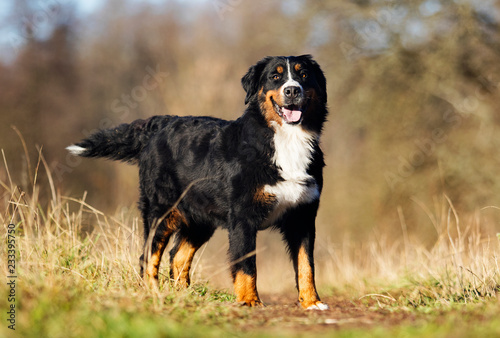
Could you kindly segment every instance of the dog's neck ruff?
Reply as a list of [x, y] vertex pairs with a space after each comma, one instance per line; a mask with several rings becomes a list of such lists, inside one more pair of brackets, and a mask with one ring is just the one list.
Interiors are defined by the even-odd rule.
[[318, 141], [319, 135], [305, 131], [299, 126], [285, 124], [279, 125], [273, 122], [272, 126], [275, 130], [274, 141], [274, 146], [275, 150], [273, 160], [277, 167], [282, 180], [273, 185], [265, 185], [265, 192], [269, 193], [275, 196], [277, 204], [268, 219], [264, 222], [263, 227], [267, 227], [271, 225], [276, 221], [288, 210], [301, 204], [307, 204], [319, 199], [320, 193], [317, 183], [313, 177], [306, 172], [312, 160], [314, 149], [314, 143]]

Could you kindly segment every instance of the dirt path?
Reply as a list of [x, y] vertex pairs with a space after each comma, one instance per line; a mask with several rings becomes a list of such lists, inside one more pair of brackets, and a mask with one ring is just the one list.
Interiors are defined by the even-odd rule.
[[325, 311], [305, 311], [296, 304], [296, 299], [291, 296], [262, 295], [262, 299], [265, 300], [266, 307], [262, 308], [254, 309], [248, 312], [248, 320], [244, 330], [252, 330], [266, 328], [273, 330], [288, 331], [298, 333], [312, 333], [338, 329], [353, 328], [368, 328], [378, 326], [390, 326], [414, 322], [416, 317], [414, 314], [404, 311], [390, 311], [376, 306], [378, 301], [370, 299], [358, 300], [352, 300], [338, 297], [329, 297], [321, 299], [330, 306], [330, 309]]

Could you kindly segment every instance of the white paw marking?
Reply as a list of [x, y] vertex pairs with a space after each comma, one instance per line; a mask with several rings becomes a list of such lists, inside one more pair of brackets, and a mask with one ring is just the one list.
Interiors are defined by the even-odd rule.
[[330, 309], [329, 308], [329, 306], [327, 304], [319, 302], [319, 303], [316, 304], [308, 307], [307, 310], [318, 310], [322, 311]]

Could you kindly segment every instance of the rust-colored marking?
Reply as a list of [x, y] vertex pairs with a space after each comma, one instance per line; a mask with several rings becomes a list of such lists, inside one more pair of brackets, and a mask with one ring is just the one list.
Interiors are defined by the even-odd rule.
[[237, 302], [239, 302], [243, 305], [254, 307], [255, 306], [261, 306], [263, 305], [259, 298], [256, 287], [256, 276], [252, 276], [244, 273], [245, 272], [238, 271], [234, 279], [234, 288], [237, 299]]
[[272, 103], [271, 98], [281, 107], [283, 104], [283, 100], [278, 90], [270, 90], [265, 93], [263, 91], [263, 86], [259, 92], [259, 96], [261, 103], [261, 109], [268, 124], [270, 127], [272, 124], [272, 122], [278, 123], [280, 126], [283, 123], [281, 118], [276, 111], [273, 102]]
[[[145, 271], [145, 277], [149, 279], [150, 283], [157, 284], [158, 276], [158, 272], [162, 257], [167, 244], [171, 234], [176, 230], [177, 230], [181, 223], [185, 221], [185, 219], [179, 211], [178, 209], [173, 209], [165, 219], [164, 222], [166, 229], [163, 234], [159, 238], [156, 243], [156, 251], [151, 253], [151, 256], [147, 260], [147, 265]], [[155, 238], [156, 234], [152, 237]]]
[[149, 257], [145, 274], [145, 277], [152, 287], [157, 286], [158, 282], [158, 271], [161, 259], [164, 249], [164, 245], [161, 245], [160, 248]]
[[171, 268], [173, 273], [173, 277], [177, 284], [183, 287], [187, 287], [190, 283], [190, 279], [189, 274], [193, 258], [198, 248], [194, 246], [189, 242], [187, 240], [183, 239], [179, 246], [179, 248], [175, 255], [173, 259]]
[[169, 230], [174, 231], [178, 229], [181, 223], [187, 223], [185, 218], [184, 217], [180, 212], [178, 209], [173, 209], [165, 219], [166, 225]]
[[282, 66], [278, 66], [277, 69], [276, 69], [279, 74], [282, 74], [284, 72], [284, 68]]
[[299, 300], [303, 308], [308, 308], [320, 302], [320, 300], [315, 287], [314, 276], [311, 264], [307, 253], [304, 247], [299, 248], [297, 265], [298, 263], [297, 271], [298, 277]]
[[254, 202], [266, 205], [274, 203], [276, 201], [276, 197], [274, 194], [268, 193], [264, 191], [264, 187], [259, 187], [254, 195]]
[[299, 72], [298, 71], [302, 68], [302, 65], [298, 63], [297, 64], [296, 63], [294, 67], [295, 71]]

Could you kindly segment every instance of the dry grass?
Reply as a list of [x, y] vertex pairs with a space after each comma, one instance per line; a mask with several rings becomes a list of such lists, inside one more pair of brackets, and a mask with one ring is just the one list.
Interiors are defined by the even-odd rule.
[[[324, 251], [322, 260], [323, 277], [320, 281], [320, 285], [338, 285], [350, 289], [358, 294], [398, 289], [404, 297], [399, 299], [413, 306], [426, 304], [430, 301], [445, 304], [456, 302], [471, 302], [497, 296], [500, 290], [499, 247], [499, 236], [494, 234], [484, 234], [478, 216], [470, 218], [470, 223], [461, 224], [458, 214], [450, 200], [444, 195], [443, 202], [433, 215], [430, 210], [426, 210], [436, 232], [437, 239], [430, 245], [407, 234], [402, 210], [400, 209], [402, 232], [402, 240], [390, 242], [384, 234], [377, 234], [377, 239], [360, 244], [353, 243], [348, 240], [339, 245], [323, 243], [320, 253]], [[396, 301], [399, 296], [387, 291], [384, 298]]]
[[[216, 313], [227, 311], [218, 303], [232, 301], [231, 293], [215, 291], [221, 284], [217, 280], [225, 280], [228, 286], [229, 278], [224, 260], [226, 248], [220, 237], [212, 247], [202, 249], [195, 258], [193, 276], [195, 286], [186, 291], [176, 290], [166, 278], [168, 266], [164, 263], [161, 272], [164, 276], [159, 293], [143, 287], [138, 271], [138, 258], [142, 249], [142, 236], [137, 212], [124, 210], [112, 217], [85, 203], [85, 195], [80, 199], [64, 197], [55, 189], [42, 155], [34, 170], [32, 192], [23, 191], [10, 180], [7, 163], [4, 159], [7, 180], [0, 182], [3, 190], [2, 235], [6, 239], [7, 225], [11, 223], [16, 225], [17, 266], [20, 310], [18, 325], [31, 332], [48, 318], [42, 314], [55, 304], [72, 316], [75, 302], [86, 302], [84, 317], [107, 310], [171, 314], [176, 309], [175, 318], [185, 318], [184, 310], [196, 307], [200, 325], [212, 325]], [[330, 240], [319, 238], [316, 252], [319, 290], [323, 296], [342, 295], [356, 300], [363, 299], [375, 300], [380, 308], [397, 307], [401, 309], [451, 307], [457, 304], [485, 302], [496, 298], [499, 292], [499, 238], [482, 233], [479, 217], [471, 217], [468, 223], [461, 222], [457, 211], [446, 195], [434, 213], [424, 207], [437, 234], [437, 240], [430, 246], [407, 234], [403, 211], [399, 210], [402, 227], [402, 240], [390, 242], [385, 234], [379, 232], [370, 242], [356, 243], [348, 239], [334, 243]], [[284, 272], [285, 256], [268, 254], [265, 260], [259, 261], [261, 293], [279, 293], [293, 288], [293, 276], [291, 270]], [[37, 176], [41, 166], [47, 170], [50, 190], [50, 203], [41, 206]], [[65, 333], [57, 326], [64, 324], [65, 318], [52, 318], [51, 328], [42, 325], [37, 333]], [[207, 289], [205, 280], [210, 280], [216, 288]], [[6, 261], [2, 259], [0, 265], [3, 271], [7, 270]], [[199, 311], [200, 296], [203, 300], [203, 311]], [[107, 326], [109, 320], [104, 317], [102, 325]], [[278, 283], [286, 278], [290, 284]], [[82, 330], [81, 324], [74, 324], [78, 330]], [[259, 250], [266, 251], [264, 242]], [[128, 321], [127, 317], [119, 320]]]

